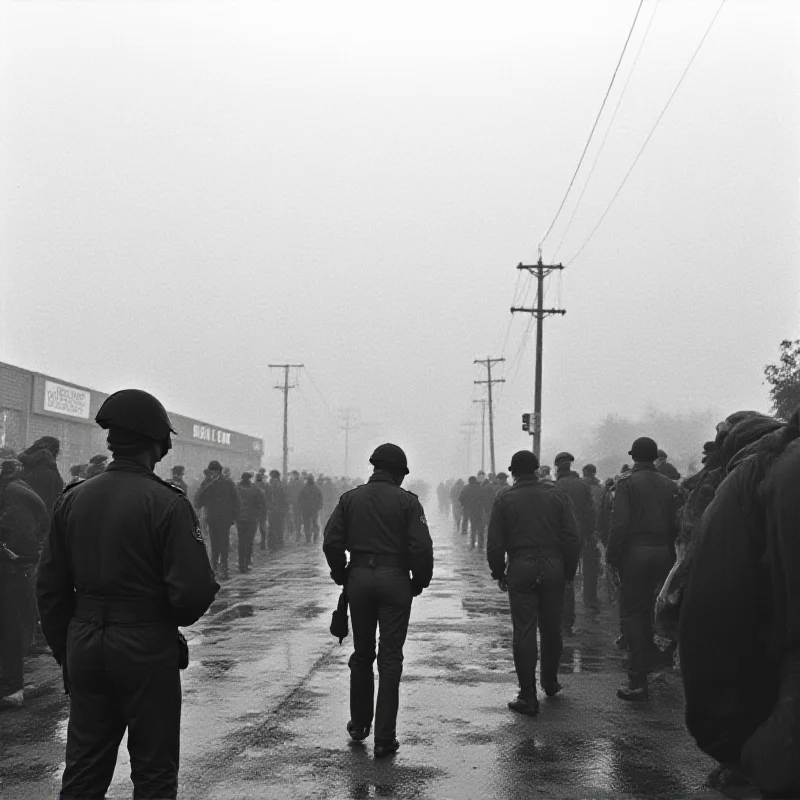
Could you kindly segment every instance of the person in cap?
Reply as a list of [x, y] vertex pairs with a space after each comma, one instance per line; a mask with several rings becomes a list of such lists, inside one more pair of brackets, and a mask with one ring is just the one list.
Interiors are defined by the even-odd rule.
[[238, 508], [238, 513], [236, 521], [238, 542], [238, 568], [240, 573], [249, 572], [252, 561], [252, 553], [255, 534], [259, 519], [264, 511], [264, 496], [252, 483], [253, 473], [246, 471], [241, 474], [241, 479], [237, 487], [239, 499]]
[[188, 496], [188, 486], [184, 478], [185, 472], [185, 466], [181, 465], [174, 465], [171, 470], [171, 477], [166, 481], [170, 484], [179, 488]]
[[661, 655], [653, 640], [653, 617], [656, 597], [672, 566], [677, 528], [677, 513], [681, 503], [679, 489], [673, 482], [658, 472], [654, 463], [658, 455], [656, 442], [643, 436], [634, 442], [629, 453], [635, 462], [633, 468], [619, 478], [615, 491], [606, 558], [608, 563], [617, 568], [621, 581], [620, 611], [623, 630], [630, 652], [628, 667], [628, 683], [617, 691], [617, 696], [622, 700], [643, 701], [648, 699], [648, 670], [659, 661]]
[[462, 508], [462, 534], [466, 534], [468, 526], [470, 533], [470, 547], [478, 546], [482, 550], [484, 545], [484, 490], [479, 478], [475, 476], [470, 476], [466, 485], [459, 496], [459, 502]]
[[48, 436], [43, 436], [18, 456], [23, 467], [22, 474], [23, 481], [34, 490], [44, 502], [51, 515], [54, 505], [64, 487], [64, 482], [59, 472], [56, 461], [60, 451], [60, 441], [56, 437]]
[[540, 482], [545, 483], [554, 483], [554, 480], [551, 474], [551, 469], [549, 465], [540, 465], [538, 472], [538, 477]]
[[[355, 650], [350, 659], [350, 719], [347, 728], [352, 740], [361, 741], [368, 736], [375, 718], [375, 757], [387, 757], [399, 748], [396, 731], [403, 653], [413, 598], [429, 586], [433, 571], [433, 548], [423, 508], [417, 496], [400, 488], [409, 471], [405, 452], [396, 445], [387, 443], [376, 448], [370, 459], [374, 471], [368, 482], [342, 495], [325, 528], [323, 550], [335, 582], [346, 587], [349, 600]], [[376, 630], [381, 631], [377, 655], [379, 684], [375, 706], [373, 664], [376, 658]], [[347, 563], [346, 550], [351, 554]]]
[[33, 578], [49, 525], [49, 516], [44, 502], [21, 478], [21, 464], [13, 459], [5, 459], [0, 466], [0, 708], [20, 708], [24, 702], [24, 657], [33, 637], [36, 624], [35, 596]]
[[582, 550], [582, 591], [584, 603], [591, 608], [599, 608], [599, 603], [597, 587], [601, 571], [600, 553], [598, 548], [597, 517], [600, 507], [601, 498], [604, 492], [604, 484], [596, 477], [597, 469], [594, 464], [589, 463], [582, 468], [583, 482], [589, 489], [592, 501], [592, 517], [589, 523], [590, 532], [584, 539]]
[[288, 501], [285, 488], [279, 470], [271, 470], [270, 475], [269, 485], [270, 499], [268, 517], [268, 536], [269, 548], [273, 550], [282, 548], [284, 544], [284, 533], [288, 508]]
[[313, 475], [307, 475], [304, 485], [300, 492], [298, 500], [306, 543], [310, 544], [312, 540], [317, 543], [320, 532], [319, 523], [319, 514], [323, 504], [323, 497], [321, 489], [317, 486]]
[[98, 454], [90, 458], [86, 476], [87, 479], [103, 473], [106, 468], [107, 456], [103, 454]]
[[103, 798], [113, 777], [119, 744], [127, 729], [134, 798], [177, 798], [181, 703], [180, 665], [187, 651], [177, 626], [191, 626], [205, 613], [218, 591], [192, 505], [183, 493], [159, 478], [152, 470], [171, 448], [172, 424], [161, 402], [142, 390], [128, 389], [109, 395], [94, 419], [105, 430], [112, 460], [103, 474], [66, 488], [56, 504], [38, 571], [37, 590], [41, 624], [46, 640], [62, 669], [70, 706], [61, 798]]
[[302, 516], [299, 501], [299, 495], [303, 488], [304, 484], [300, 477], [300, 473], [296, 470], [292, 470], [289, 474], [289, 479], [286, 484], [285, 488], [287, 503], [287, 526], [290, 534], [294, 532], [296, 542], [300, 542], [302, 537]]
[[211, 547], [211, 563], [214, 570], [219, 573], [220, 580], [225, 580], [229, 577], [228, 564], [230, 541], [230, 530], [239, 515], [239, 497], [234, 482], [224, 475], [222, 466], [217, 460], [211, 460], [208, 465], [209, 477], [200, 488], [195, 499], [195, 505], [198, 509], [205, 508]]
[[492, 576], [503, 591], [508, 591], [513, 630], [513, 656], [519, 687], [518, 696], [508, 704], [509, 710], [533, 716], [540, 710], [536, 686], [537, 649], [537, 626], [541, 641], [540, 683], [546, 695], [553, 696], [562, 689], [558, 681], [558, 667], [562, 649], [561, 621], [565, 582], [574, 579], [580, 552], [580, 537], [569, 497], [551, 483], [540, 482], [537, 475], [539, 463], [535, 453], [525, 450], [514, 453], [509, 469], [515, 481], [513, 487], [495, 500], [489, 524], [487, 557]]
[[510, 490], [511, 486], [508, 482], [508, 475], [504, 472], [497, 473], [497, 485], [495, 489], [495, 499]]
[[681, 475], [674, 465], [668, 462], [668, 455], [664, 450], [658, 449], [655, 464], [657, 469], [660, 474], [664, 475], [671, 480], [677, 481], [681, 479]]
[[262, 510], [258, 521], [259, 543], [259, 548], [264, 551], [266, 547], [268, 525], [268, 513], [270, 505], [270, 491], [266, 472], [266, 468], [260, 468], [255, 476], [255, 487], [262, 495]]
[[[571, 453], [565, 451], [557, 454], [554, 461], [556, 472], [556, 487], [565, 493], [570, 498], [581, 538], [582, 552], [590, 553], [594, 527], [594, 517], [591, 491], [572, 468], [574, 457]], [[574, 626], [576, 618], [574, 582], [568, 581], [565, 586], [564, 599], [564, 607], [562, 621], [564, 635], [571, 637], [574, 633]], [[584, 591], [584, 601], [592, 608], [597, 608], [596, 571], [593, 574], [590, 567], [590, 580], [588, 588], [585, 574], [583, 577]]]
[[83, 465], [72, 465], [70, 468], [70, 477], [69, 485], [79, 482], [84, 479], [83, 470]]

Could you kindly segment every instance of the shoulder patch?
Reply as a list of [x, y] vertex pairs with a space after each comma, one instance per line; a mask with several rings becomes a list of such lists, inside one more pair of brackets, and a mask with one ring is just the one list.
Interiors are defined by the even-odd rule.
[[418, 495], [408, 490], [404, 490], [406, 493], [418, 499]]
[[183, 491], [183, 489], [153, 473], [153, 477], [161, 484], [170, 489], [176, 493], [182, 496], [186, 496], [186, 492]]

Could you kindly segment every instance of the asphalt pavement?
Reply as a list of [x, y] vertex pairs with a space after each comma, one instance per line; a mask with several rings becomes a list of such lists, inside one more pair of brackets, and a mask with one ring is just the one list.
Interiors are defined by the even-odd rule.
[[[327, 631], [339, 589], [331, 582], [320, 545], [290, 544], [276, 554], [256, 550], [255, 570], [225, 582], [212, 609], [198, 624], [186, 630], [192, 661], [183, 675], [182, 759], [179, 797], [215, 800], [279, 798], [499, 798], [603, 799], [610, 798], [724, 798], [723, 793], [703, 787], [713, 762], [698, 750], [684, 728], [680, 678], [668, 670], [653, 677], [648, 704], [628, 704], [616, 699], [615, 690], [623, 681], [622, 653], [612, 644], [618, 629], [616, 610], [605, 600], [601, 612], [588, 612], [579, 600], [575, 636], [566, 640], [561, 667], [562, 694], [544, 700], [536, 718], [516, 716], [505, 705], [517, 693], [510, 648], [511, 629], [507, 598], [489, 576], [484, 554], [470, 548], [445, 514], [429, 513], [436, 563], [432, 585], [414, 604], [405, 655], [398, 733], [402, 748], [393, 758], [374, 760], [371, 737], [363, 744], [351, 743], [347, 734], [350, 637], [340, 645]], [[61, 688], [59, 670], [48, 653], [28, 657], [25, 708], [0, 713], [0, 799], [29, 800], [56, 797], [63, 764], [68, 702]], [[123, 744], [108, 798], [130, 798], [129, 762]], [[734, 796], [749, 800], [759, 795], [744, 792]]]

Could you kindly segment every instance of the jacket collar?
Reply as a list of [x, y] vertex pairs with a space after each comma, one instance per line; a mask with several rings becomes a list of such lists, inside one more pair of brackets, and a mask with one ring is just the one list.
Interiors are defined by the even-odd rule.
[[538, 475], [532, 474], [524, 474], [515, 478], [514, 487], [518, 486], [527, 485], [535, 485], [539, 483]]
[[383, 470], [376, 470], [370, 477], [368, 481], [369, 483], [376, 482], [384, 482], [391, 483], [397, 485], [394, 479], [391, 474], [387, 471]]
[[632, 472], [643, 471], [657, 471], [657, 468], [654, 463], [650, 462], [635, 462], [632, 468]]
[[106, 471], [120, 471], [137, 473], [147, 475], [154, 475], [153, 471], [138, 462], [128, 459], [116, 457], [112, 460], [106, 468]]

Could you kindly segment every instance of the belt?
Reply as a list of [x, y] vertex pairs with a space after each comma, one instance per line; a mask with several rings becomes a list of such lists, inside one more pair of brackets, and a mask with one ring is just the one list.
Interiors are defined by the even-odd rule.
[[165, 600], [153, 598], [122, 598], [85, 595], [77, 595], [74, 616], [79, 619], [93, 623], [99, 627], [107, 625], [134, 625], [170, 622], [169, 605]]
[[537, 547], [526, 547], [524, 548], [518, 548], [508, 553], [509, 561], [531, 559], [536, 559], [544, 557], [553, 557], [562, 559], [563, 555], [560, 549], [555, 548]]
[[409, 561], [407, 556], [398, 554], [375, 554], [356, 552], [350, 554], [349, 567], [387, 567], [409, 570]]

